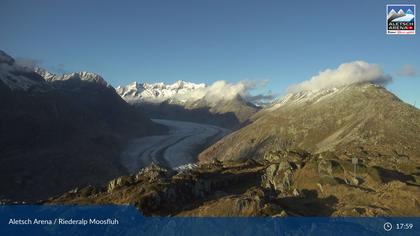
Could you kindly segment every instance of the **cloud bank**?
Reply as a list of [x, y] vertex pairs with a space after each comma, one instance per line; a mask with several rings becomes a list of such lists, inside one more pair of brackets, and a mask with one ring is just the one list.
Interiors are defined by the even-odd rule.
[[257, 104], [263, 104], [264, 102], [273, 100], [274, 96], [270, 94], [259, 94], [255, 95], [251, 94], [252, 89], [253, 90], [266, 85], [267, 81], [242, 81], [235, 83], [229, 83], [223, 80], [219, 80], [208, 86], [196, 89], [186, 94], [178, 94], [179, 98], [184, 100], [193, 101], [203, 99], [212, 104], [223, 101], [231, 100], [239, 96], [245, 100], [252, 103]]
[[399, 70], [397, 74], [401, 76], [414, 77], [418, 76], [417, 75], [417, 73], [415, 69], [412, 65], [406, 64], [408, 65], [405, 65]]
[[288, 88], [288, 93], [293, 93], [305, 90], [319, 90], [345, 86], [347, 85], [365, 83], [372, 83], [384, 86], [392, 81], [392, 77], [384, 73], [380, 66], [375, 64], [370, 64], [364, 61], [355, 61], [353, 62], [345, 63], [341, 64], [338, 68], [334, 69], [327, 69], [314, 76], [309, 80], [303, 82], [292, 86]]

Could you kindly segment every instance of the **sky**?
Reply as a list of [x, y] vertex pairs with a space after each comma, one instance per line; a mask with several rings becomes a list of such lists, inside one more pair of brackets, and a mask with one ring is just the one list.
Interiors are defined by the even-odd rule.
[[[267, 81], [265, 87], [257, 89], [255, 93], [270, 91], [281, 96], [292, 85], [307, 80], [328, 68], [334, 69], [343, 63], [362, 61], [378, 65], [394, 80], [386, 87], [408, 103], [420, 106], [420, 32], [415, 35], [386, 35], [386, 3], [398, 3], [402, 1], [361, 0], [353, 1], [306, 1], [224, 0], [178, 0], [174, 1], [152, 0], [148, 1], [134, 0], [111, 1], [49, 0], [38, 1], [18, 0], [0, 0], [0, 49], [21, 60], [33, 63], [57, 73], [80, 71], [89, 71], [101, 74], [112, 86], [125, 85], [133, 81], [144, 82], [163, 82], [170, 83], [180, 80], [210, 84], [221, 79], [233, 83], [244, 80]], [[407, 0], [403, 3], [417, 3]]]

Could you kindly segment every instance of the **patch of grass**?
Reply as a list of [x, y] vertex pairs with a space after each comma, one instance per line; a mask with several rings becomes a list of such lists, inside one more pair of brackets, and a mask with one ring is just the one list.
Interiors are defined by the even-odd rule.
[[331, 176], [325, 176], [321, 177], [319, 182], [323, 185], [327, 184], [330, 185], [334, 185], [332, 186], [340, 184], [340, 180], [337, 178], [335, 178]]
[[376, 182], [382, 184], [384, 183], [383, 178], [382, 180], [381, 175], [379, 169], [378, 169], [374, 167], [369, 167], [367, 170], [368, 175]]

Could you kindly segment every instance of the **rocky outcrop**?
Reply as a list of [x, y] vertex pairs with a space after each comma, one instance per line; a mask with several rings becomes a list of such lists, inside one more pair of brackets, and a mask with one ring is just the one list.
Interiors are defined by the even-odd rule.
[[272, 164], [267, 167], [263, 176], [262, 177], [262, 187], [280, 192], [284, 192], [290, 190], [290, 188], [292, 184], [293, 178], [292, 169], [290, 165], [287, 161], [285, 161], [278, 164]]
[[267, 152], [263, 161], [248, 160], [224, 162], [216, 161], [199, 165], [195, 168], [173, 172], [154, 164], [143, 169], [134, 175], [121, 177], [111, 181], [106, 189], [79, 189], [76, 193], [67, 194], [48, 200], [49, 204], [77, 203], [118, 204], [134, 204], [144, 215], [199, 216], [326, 216], [345, 216], [410, 215], [417, 215], [420, 210], [420, 188], [413, 173], [409, 171], [405, 173], [370, 165], [368, 160], [360, 160], [357, 166], [358, 174], [354, 177], [351, 157], [333, 155], [329, 153], [312, 154], [293, 150]]
[[172, 173], [173, 175], [173, 171], [169, 171], [169, 170], [154, 163], [151, 163], [150, 165], [145, 168], [141, 169], [135, 176], [135, 178], [137, 181], [144, 180], [150, 183], [154, 182], [160, 179], [169, 177]]
[[110, 181], [107, 186], [107, 190], [108, 192], [112, 192], [116, 189], [120, 187], [129, 185], [135, 182], [135, 179], [131, 176], [122, 176], [120, 177]]
[[261, 178], [261, 187], [268, 189], [273, 190], [278, 193], [286, 194], [292, 191], [293, 179], [294, 171], [301, 168], [304, 164], [305, 160], [311, 155], [303, 150], [289, 150], [284, 150], [267, 152], [264, 156], [263, 160], [268, 163], [268, 167], [265, 169], [264, 173]]

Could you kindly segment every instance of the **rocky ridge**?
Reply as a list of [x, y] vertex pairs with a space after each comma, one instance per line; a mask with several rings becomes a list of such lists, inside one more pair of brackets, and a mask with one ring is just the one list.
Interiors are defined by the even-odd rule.
[[103, 188], [86, 187], [46, 200], [43, 204], [130, 204], [135, 206], [144, 214], [150, 216], [296, 216], [418, 216], [420, 209], [420, 171], [415, 168], [401, 172], [383, 168], [362, 160], [356, 165], [358, 172], [354, 173], [351, 158], [340, 158], [329, 152], [313, 154], [301, 149], [273, 150], [265, 154], [263, 159], [258, 161], [251, 159], [240, 161], [214, 162], [202, 164], [191, 170], [171, 171], [153, 164], [134, 175], [118, 177]]

